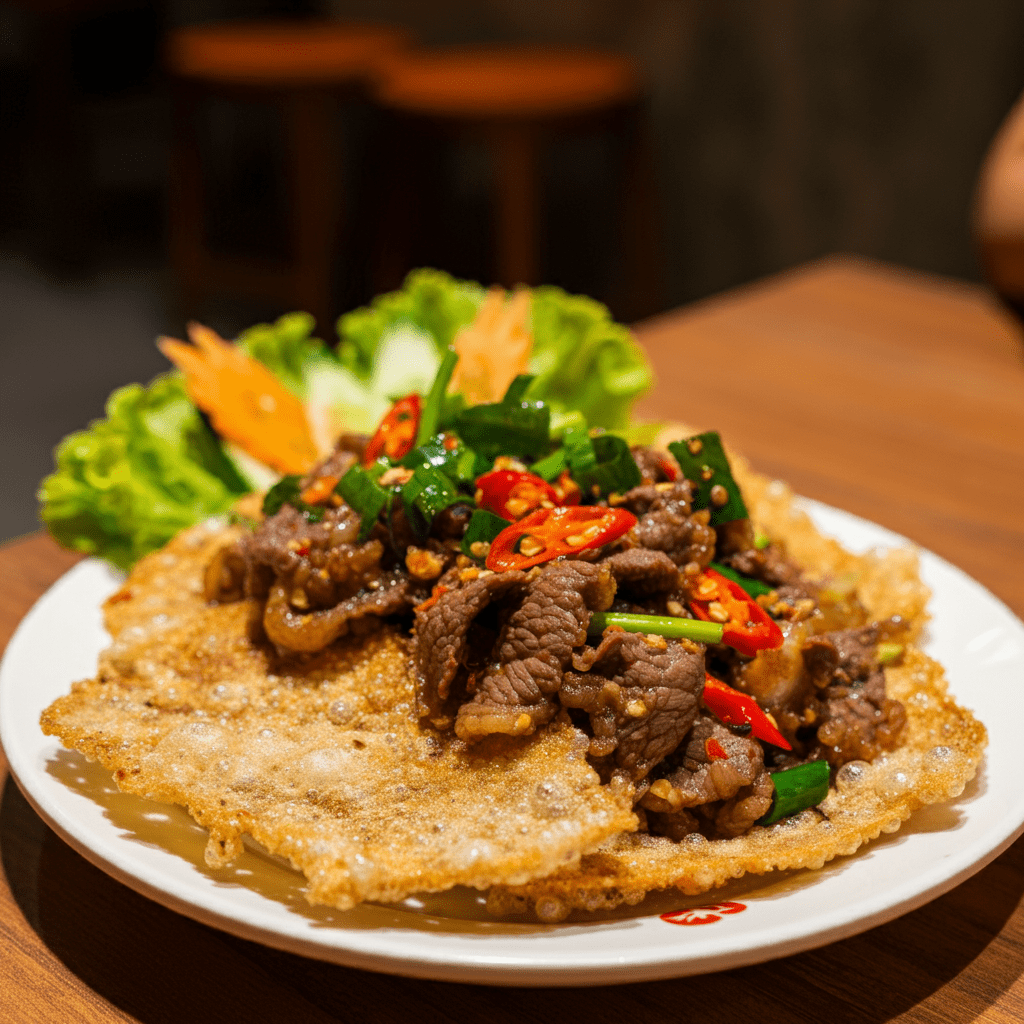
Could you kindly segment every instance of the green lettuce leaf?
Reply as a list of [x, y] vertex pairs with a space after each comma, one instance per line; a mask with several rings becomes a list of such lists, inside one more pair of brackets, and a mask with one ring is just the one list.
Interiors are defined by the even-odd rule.
[[[556, 413], [578, 408], [591, 425], [620, 430], [628, 424], [632, 403], [652, 385], [652, 375], [648, 362], [626, 327], [613, 321], [607, 308], [589, 297], [571, 295], [553, 285], [533, 289], [532, 325], [534, 338], [530, 369], [536, 376], [528, 395], [548, 402]], [[362, 379], [369, 379], [381, 340], [402, 325], [409, 325], [432, 336], [439, 353], [450, 345], [458, 329], [472, 321], [486, 292], [478, 283], [458, 280], [439, 270], [422, 269], [411, 272], [400, 290], [377, 297], [372, 304], [344, 315], [338, 321], [340, 361]]]
[[248, 488], [224, 456], [219, 443], [186, 394], [180, 375], [172, 373], [157, 378], [148, 386], [133, 384], [117, 390], [108, 399], [105, 419], [94, 421], [88, 429], [67, 436], [56, 450], [56, 471], [43, 480], [39, 493], [42, 520], [58, 542], [67, 547], [103, 558], [126, 570], [145, 554], [162, 546], [183, 529], [212, 514], [223, 512]]
[[287, 387], [301, 398], [306, 398], [307, 382], [313, 370], [323, 364], [337, 364], [336, 356], [323, 341], [311, 335], [316, 322], [309, 313], [293, 312], [282, 316], [272, 324], [262, 323], [249, 328], [239, 335], [237, 343], [247, 354], [261, 362]]

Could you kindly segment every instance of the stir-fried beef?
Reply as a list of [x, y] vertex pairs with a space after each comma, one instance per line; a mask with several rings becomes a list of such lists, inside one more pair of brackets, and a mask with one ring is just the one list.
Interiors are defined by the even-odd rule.
[[679, 573], [676, 564], [664, 552], [636, 547], [617, 552], [602, 560], [610, 569], [620, 591], [624, 591], [631, 597], [642, 598], [650, 595], [675, 591], [678, 586]]
[[[777, 544], [771, 544], [760, 550], [754, 547], [752, 536], [749, 544], [739, 544], [730, 550], [721, 550], [722, 540], [729, 535], [719, 530], [720, 549], [718, 556], [720, 561], [746, 576], [762, 581], [776, 590], [778, 600], [791, 603], [808, 598], [816, 599], [820, 589], [818, 585], [804, 576], [801, 570]], [[749, 526], [749, 520], [741, 521]]]
[[700, 828], [714, 836], [731, 837], [747, 831], [771, 806], [773, 787], [763, 762], [763, 750], [756, 740], [736, 735], [716, 719], [702, 712], [691, 731], [686, 745], [671, 758], [678, 765], [663, 778], [654, 782], [640, 802], [647, 811], [651, 830], [677, 839]]
[[647, 549], [665, 552], [679, 566], [695, 563], [703, 568], [713, 559], [715, 547], [715, 531], [709, 526], [710, 516], [707, 510], [692, 511], [690, 502], [692, 490], [688, 480], [672, 483], [643, 484], [623, 494], [622, 504], [639, 518], [633, 533], [639, 545]]
[[632, 446], [631, 453], [639, 469], [643, 483], [652, 484], [663, 482], [669, 482], [683, 477], [676, 459], [667, 450], [663, 451], [642, 445]]
[[282, 651], [308, 653], [319, 651], [339, 637], [376, 628], [380, 618], [406, 611], [425, 596], [424, 590], [402, 572], [391, 572], [374, 580], [368, 587], [328, 608], [304, 613], [296, 611], [289, 599], [287, 588], [281, 584], [274, 585], [266, 603], [263, 619], [263, 627], [269, 639]]
[[[239, 588], [246, 596], [264, 598], [274, 583], [285, 587], [290, 604], [300, 611], [331, 606], [350, 597], [383, 577], [386, 570], [381, 564], [385, 549], [379, 538], [358, 543], [360, 517], [346, 505], [324, 509], [322, 521], [312, 522], [301, 512], [286, 503], [277, 513], [263, 521], [254, 532], [241, 538], [229, 556], [225, 554], [215, 589], [224, 592]], [[208, 597], [216, 599], [221, 595], [210, 592], [211, 576], [208, 572]]]
[[661, 638], [609, 629], [599, 645], [573, 657], [574, 671], [566, 672], [558, 697], [561, 705], [588, 711], [593, 734], [589, 752], [598, 759], [614, 755], [614, 766], [634, 781], [645, 777], [652, 767], [677, 748], [694, 722], [704, 679], [703, 649], [689, 642], [667, 642]]
[[877, 661], [878, 624], [865, 627], [836, 631], [809, 638], [802, 648], [808, 674], [819, 694], [808, 702], [809, 717], [817, 726], [815, 737], [822, 755], [835, 767], [855, 759], [871, 760], [884, 750], [892, 750], [898, 742], [906, 721], [906, 713], [901, 703], [885, 696], [884, 673]]
[[609, 566], [569, 560], [552, 564], [529, 581], [523, 602], [509, 617], [500, 634], [496, 651], [496, 663], [477, 682], [474, 698], [459, 709], [455, 727], [458, 737], [471, 742], [493, 733], [524, 735], [553, 718], [558, 706], [554, 699], [574, 649], [584, 644], [591, 611], [608, 609], [616, 587]]
[[418, 610], [416, 615], [415, 660], [424, 683], [420, 690], [421, 712], [440, 729], [451, 725], [451, 716], [443, 710], [459, 668], [466, 668], [470, 645], [470, 631], [477, 617], [490, 603], [511, 596], [520, 598], [525, 589], [526, 574], [517, 570], [500, 574], [490, 573], [481, 575], [462, 585], [443, 590], [444, 580], [439, 587], [439, 597], [428, 607]]

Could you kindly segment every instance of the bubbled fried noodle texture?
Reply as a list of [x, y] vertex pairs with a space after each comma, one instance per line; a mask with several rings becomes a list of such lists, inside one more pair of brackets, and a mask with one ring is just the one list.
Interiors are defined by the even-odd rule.
[[520, 884], [571, 865], [605, 838], [636, 827], [628, 792], [603, 787], [585, 759], [587, 739], [574, 727], [550, 727], [526, 743], [501, 739], [471, 748], [419, 726], [406, 637], [387, 626], [367, 637], [340, 641], [314, 658], [279, 660], [268, 643], [250, 640], [260, 609], [247, 601], [211, 607], [202, 601], [202, 573], [216, 550], [238, 534], [213, 524], [195, 527], [140, 563], [104, 609], [114, 642], [101, 658], [97, 678], [77, 683], [42, 714], [43, 730], [106, 766], [124, 792], [183, 805], [211, 833], [205, 856], [211, 867], [230, 862], [247, 834], [271, 852], [285, 857], [307, 876], [309, 901], [346, 909], [363, 900], [397, 901], [414, 892], [442, 891], [458, 884], [484, 888], [499, 882]]

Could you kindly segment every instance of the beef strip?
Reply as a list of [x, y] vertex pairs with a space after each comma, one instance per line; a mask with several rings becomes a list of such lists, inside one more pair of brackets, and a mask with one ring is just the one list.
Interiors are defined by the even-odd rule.
[[810, 637], [802, 647], [806, 671], [818, 692], [809, 702], [803, 718], [816, 724], [815, 738], [820, 752], [834, 768], [854, 759], [871, 760], [884, 750], [895, 749], [906, 723], [906, 713], [901, 703], [885, 696], [884, 672], [877, 662], [877, 645], [880, 634], [898, 628], [896, 622], [836, 631]]
[[526, 574], [520, 571], [510, 571], [502, 573], [487, 573], [464, 583], [459, 582], [457, 574], [442, 578], [438, 588], [439, 595], [436, 601], [416, 612], [414, 659], [420, 675], [420, 712], [440, 729], [451, 725], [451, 716], [445, 708], [451, 685], [460, 669], [466, 668], [470, 628], [477, 616], [491, 603], [511, 596], [519, 599], [525, 590]]
[[719, 552], [719, 561], [740, 573], [763, 582], [776, 589], [779, 600], [791, 603], [807, 598], [817, 600], [821, 586], [805, 577], [801, 569], [789, 559], [784, 550], [777, 544], [771, 544], [760, 550], [753, 547], [753, 537], [748, 545], [738, 545], [734, 550]]
[[588, 648], [572, 658], [575, 671], [566, 671], [559, 693], [560, 704], [588, 712], [594, 736], [590, 748], [591, 755], [599, 758], [614, 755], [615, 768], [633, 781], [644, 778], [655, 764], [678, 747], [696, 718], [704, 677], [703, 648], [687, 641], [670, 643], [661, 638], [609, 629], [597, 648]]
[[631, 452], [640, 472], [643, 482], [647, 484], [653, 484], [661, 482], [669, 482], [683, 478], [677, 461], [669, 452], [642, 445], [638, 445], [631, 448]]
[[692, 512], [691, 507], [691, 485], [686, 479], [673, 483], [644, 484], [623, 494], [622, 504], [639, 517], [633, 534], [640, 547], [665, 553], [679, 566], [695, 563], [703, 568], [713, 559], [715, 547], [715, 532], [709, 525], [710, 516], [707, 510]]
[[273, 585], [264, 610], [263, 625], [268, 638], [283, 652], [312, 653], [321, 650], [339, 637], [375, 628], [382, 617], [406, 611], [426, 596], [426, 591], [404, 574], [396, 571], [374, 580], [372, 586], [326, 609], [303, 613], [296, 611], [290, 603], [286, 586], [280, 583]]
[[478, 681], [473, 699], [459, 708], [455, 726], [456, 735], [470, 743], [492, 733], [519, 735], [530, 733], [553, 717], [559, 707], [553, 699], [562, 682], [563, 672], [572, 657], [573, 648], [584, 644], [592, 610], [607, 610], [615, 593], [614, 579], [608, 565], [573, 560], [550, 563], [528, 583], [522, 604], [509, 617], [498, 638], [496, 664], [489, 668]]
[[671, 592], [677, 589], [679, 577], [678, 568], [671, 558], [663, 552], [635, 547], [617, 552], [603, 559], [603, 563], [608, 565], [615, 579], [618, 589], [631, 597], [642, 598], [655, 594]]
[[[736, 735], [714, 717], [701, 712], [684, 746], [671, 758], [676, 765], [664, 778], [653, 782], [640, 802], [647, 811], [650, 830], [676, 839], [699, 828], [715, 837], [728, 838], [744, 833], [770, 808], [774, 789], [763, 761], [763, 749], [756, 740]], [[727, 756], [723, 758], [712, 757], [707, 750], [712, 739]]]

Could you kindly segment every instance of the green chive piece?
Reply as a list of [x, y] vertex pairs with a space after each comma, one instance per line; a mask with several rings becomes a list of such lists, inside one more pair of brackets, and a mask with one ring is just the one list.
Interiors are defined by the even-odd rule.
[[262, 510], [264, 516], [269, 517], [277, 513], [284, 504], [289, 503], [298, 498], [300, 491], [299, 482], [301, 478], [297, 475], [286, 475], [270, 488], [263, 499]]
[[765, 825], [771, 824], [822, 802], [828, 794], [830, 775], [829, 764], [823, 760], [815, 760], [791, 768], [770, 773], [775, 789], [772, 807], [756, 824]]
[[[677, 460], [685, 477], [695, 485], [693, 504], [694, 509], [710, 509], [712, 527], [749, 516], [739, 487], [734, 480], [719, 434], [713, 430], [669, 445], [669, 451]], [[712, 499], [712, 491], [717, 485], [724, 489], [727, 496], [725, 502], [717, 503]]]
[[565, 434], [565, 446], [572, 475], [586, 497], [594, 495], [596, 487], [598, 494], [624, 493], [642, 482], [640, 471], [625, 439], [613, 434], [600, 434], [592, 438], [584, 432], [573, 430]]
[[459, 357], [454, 349], [448, 348], [443, 357], [422, 409], [419, 425], [415, 441], [415, 447], [420, 447], [438, 432], [447, 390]]
[[307, 504], [301, 500], [300, 476], [296, 475], [287, 475], [280, 480], [266, 493], [262, 506], [263, 514], [268, 517], [278, 512], [284, 504], [288, 504], [300, 511], [309, 522], [318, 522], [322, 520], [325, 510], [323, 506]]
[[587, 431], [588, 425], [584, 414], [577, 410], [557, 412], [553, 410], [551, 414], [550, 427], [550, 436], [552, 441], [557, 441], [563, 438], [566, 432], [572, 430]]
[[461, 551], [468, 556], [482, 560], [481, 556], [475, 555], [471, 549], [473, 544], [480, 542], [489, 544], [506, 528], [511, 525], [509, 521], [485, 509], [478, 508], [473, 513], [461, 543]]
[[550, 445], [549, 434], [550, 409], [544, 402], [523, 401], [519, 403], [497, 403], [472, 406], [459, 413], [455, 421], [456, 432], [468, 446], [491, 460], [500, 454], [531, 458], [548, 451]]
[[374, 467], [368, 470], [356, 465], [350, 468], [336, 486], [335, 490], [351, 508], [361, 516], [360, 530], [357, 538], [360, 543], [366, 540], [377, 522], [379, 515], [388, 505], [392, 496], [390, 491], [378, 483], [374, 473]]
[[877, 646], [877, 660], [879, 664], [888, 664], [897, 660], [902, 656], [904, 649], [904, 645], [896, 643], [879, 643]]
[[629, 632], [637, 632], [658, 635], [672, 639], [687, 639], [709, 644], [721, 643], [724, 629], [722, 624], [694, 619], [627, 613], [594, 612], [588, 627], [588, 635], [599, 635], [609, 626], [618, 626]]
[[519, 374], [513, 380], [509, 386], [502, 400], [502, 404], [509, 405], [517, 405], [521, 403], [525, 400], [525, 396], [536, 375], [528, 374]]
[[750, 596], [754, 598], [771, 592], [773, 588], [761, 581], [743, 575], [730, 567], [720, 563], [712, 561], [710, 567], [721, 575], [736, 583]]
[[552, 453], [529, 467], [531, 472], [549, 482], [556, 480], [568, 466], [568, 455], [566, 447], [561, 447]]
[[432, 466], [420, 466], [413, 471], [413, 475], [403, 487], [401, 493], [407, 516], [414, 532], [421, 538], [427, 534], [435, 516], [445, 508], [459, 501], [463, 500], [454, 484], [444, 473]]

